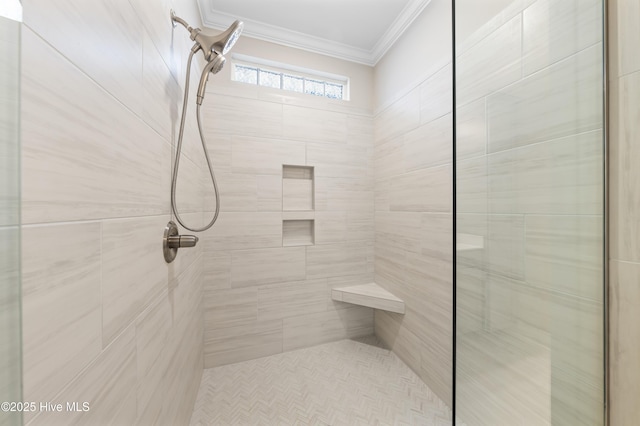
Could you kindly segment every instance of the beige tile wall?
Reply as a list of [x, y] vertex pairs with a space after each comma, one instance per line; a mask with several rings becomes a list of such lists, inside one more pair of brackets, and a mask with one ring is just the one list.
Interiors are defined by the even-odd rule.
[[[370, 112], [352, 106], [352, 102], [330, 100], [228, 81], [223, 76], [219, 84], [209, 84], [203, 107], [204, 115], [212, 117], [204, 122], [208, 146], [217, 171], [221, 195], [220, 222], [204, 234], [205, 366], [210, 367], [237, 362], [340, 339], [373, 333], [373, 309], [331, 301], [330, 291], [332, 287], [373, 282], [374, 200], [372, 135], [373, 121]], [[283, 242], [283, 220], [314, 220], [314, 245], [309, 245], [308, 223], [303, 227], [306, 237], [296, 239], [292, 221], [288, 223], [286, 238]], [[283, 179], [283, 165], [313, 167], [313, 179]], [[305, 56], [290, 48], [291, 63], [298, 64]], [[215, 205], [212, 197], [205, 200], [205, 209], [210, 212]], [[331, 61], [317, 59], [324, 66], [331, 67]]]
[[[189, 421], [203, 366], [204, 311], [202, 247], [181, 251], [175, 263], [166, 265], [161, 248], [162, 229], [170, 219], [169, 188], [174, 135], [177, 125], [184, 65], [190, 42], [183, 28], [173, 30], [168, 18], [171, 6], [193, 24], [200, 24], [195, 0], [122, 1], [102, 0], [91, 2], [68, 0], [57, 2], [24, 0], [24, 23], [22, 35], [22, 162], [24, 399], [29, 401], [90, 402], [90, 412], [25, 413], [26, 425], [115, 424], [185, 424]], [[203, 219], [203, 165], [191, 123], [182, 164], [179, 201], [187, 219], [199, 225]]]
[[634, 424], [640, 416], [640, 315], [638, 309], [640, 305], [640, 230], [638, 226], [640, 214], [639, 193], [640, 175], [635, 161], [639, 156], [640, 124], [640, 61], [636, 51], [640, 40], [640, 0], [609, 0], [609, 106], [610, 110], [609, 151], [609, 163], [610, 225], [609, 320], [610, 390], [609, 401], [610, 425]]
[[379, 311], [375, 315], [375, 331], [425, 382], [444, 401], [451, 404], [452, 382], [452, 232], [452, 87], [451, 65], [446, 65], [435, 72], [401, 98], [378, 113], [375, 119], [374, 156], [375, 166], [375, 282], [405, 301], [406, 313], [402, 315]]

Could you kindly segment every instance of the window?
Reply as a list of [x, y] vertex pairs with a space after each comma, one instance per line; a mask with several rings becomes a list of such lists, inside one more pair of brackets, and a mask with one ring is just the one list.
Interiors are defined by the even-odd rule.
[[234, 68], [232, 72], [232, 79], [239, 82], [300, 93], [340, 100], [348, 100], [348, 79], [344, 77], [273, 62], [237, 54], [233, 56], [234, 62]]

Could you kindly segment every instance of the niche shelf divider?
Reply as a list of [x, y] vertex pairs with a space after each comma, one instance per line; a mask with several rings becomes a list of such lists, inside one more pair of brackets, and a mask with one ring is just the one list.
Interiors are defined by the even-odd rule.
[[282, 208], [283, 212], [282, 245], [286, 247], [314, 245], [315, 241], [314, 178], [314, 168], [309, 166], [291, 165], [283, 165], [282, 180]]

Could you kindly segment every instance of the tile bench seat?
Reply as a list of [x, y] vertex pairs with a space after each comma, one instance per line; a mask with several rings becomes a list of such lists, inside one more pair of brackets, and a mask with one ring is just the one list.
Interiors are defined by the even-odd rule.
[[392, 312], [405, 314], [405, 304], [403, 300], [395, 296], [380, 286], [374, 283], [367, 284], [357, 285], [334, 288], [332, 290], [332, 299], [338, 301], [379, 309]]

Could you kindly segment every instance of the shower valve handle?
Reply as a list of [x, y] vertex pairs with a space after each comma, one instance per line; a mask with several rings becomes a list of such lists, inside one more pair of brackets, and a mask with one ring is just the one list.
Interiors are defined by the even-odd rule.
[[166, 262], [171, 263], [176, 257], [179, 248], [192, 247], [196, 246], [198, 241], [198, 237], [191, 235], [179, 235], [179, 231], [177, 226], [174, 222], [170, 221], [165, 228], [163, 239], [163, 254]]
[[169, 248], [173, 248], [192, 247], [196, 246], [198, 240], [198, 236], [188, 235], [174, 235], [176, 236], [171, 236], [167, 238], [167, 244]]

